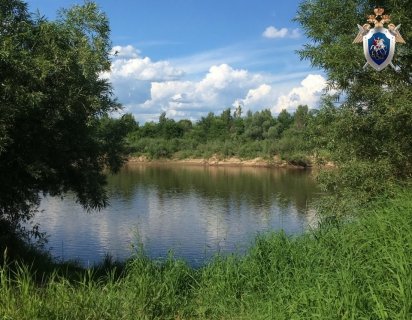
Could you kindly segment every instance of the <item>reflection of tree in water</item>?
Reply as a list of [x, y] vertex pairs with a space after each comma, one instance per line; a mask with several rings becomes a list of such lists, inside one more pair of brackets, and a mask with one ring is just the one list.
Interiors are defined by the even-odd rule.
[[284, 208], [288, 207], [292, 204], [297, 208], [298, 212], [304, 212], [308, 205], [316, 195], [317, 191], [315, 182], [307, 171], [279, 169], [253, 168], [211, 167], [171, 165], [133, 165], [124, 168], [119, 174], [108, 177], [108, 188], [111, 196], [121, 197], [128, 200], [132, 200], [137, 188], [144, 190], [150, 188], [157, 190], [159, 198], [168, 197], [174, 194], [186, 194], [193, 192], [203, 198], [214, 200], [223, 200], [227, 206], [240, 206], [245, 202], [249, 205], [256, 208], [270, 207], [275, 199], [279, 207]]

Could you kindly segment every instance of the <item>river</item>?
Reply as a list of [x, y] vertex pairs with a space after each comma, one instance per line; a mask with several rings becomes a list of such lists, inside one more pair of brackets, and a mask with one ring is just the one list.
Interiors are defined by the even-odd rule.
[[310, 208], [319, 193], [310, 171], [266, 168], [186, 166], [180, 165], [133, 164], [126, 166], [117, 174], [108, 176], [109, 206], [101, 211], [86, 213], [70, 194], [63, 199], [51, 197], [47, 197], [42, 200], [40, 210], [34, 220], [48, 236], [48, 242], [46, 246], [57, 260], [77, 260], [84, 266], [90, 266], [99, 262], [109, 253], [114, 259], [123, 260], [143, 249], [146, 254], [152, 258], [163, 259], [172, 253], [176, 257], [184, 259], [192, 266], [200, 266], [217, 253], [224, 254], [235, 252], [242, 253], [247, 249], [258, 233], [282, 229], [288, 234], [299, 234], [315, 223], [316, 215]]

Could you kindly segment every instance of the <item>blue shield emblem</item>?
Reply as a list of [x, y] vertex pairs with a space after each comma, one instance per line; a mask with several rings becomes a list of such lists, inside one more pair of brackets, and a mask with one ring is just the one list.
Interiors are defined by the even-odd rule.
[[395, 46], [395, 36], [390, 33], [388, 29], [382, 27], [371, 29], [363, 38], [363, 44], [365, 57], [367, 61], [374, 69], [379, 71], [383, 69], [391, 63], [394, 54]]

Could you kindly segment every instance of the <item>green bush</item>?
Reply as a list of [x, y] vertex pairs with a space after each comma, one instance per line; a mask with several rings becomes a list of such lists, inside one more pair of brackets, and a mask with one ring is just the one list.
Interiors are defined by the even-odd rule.
[[306, 167], [304, 168], [311, 166], [312, 164], [309, 158], [306, 154], [298, 153], [294, 153], [290, 155], [285, 155], [281, 158], [285, 160], [290, 164], [295, 166]]
[[247, 159], [254, 158], [261, 156], [264, 152], [264, 149], [262, 141], [248, 141], [241, 145], [238, 152], [239, 157]]

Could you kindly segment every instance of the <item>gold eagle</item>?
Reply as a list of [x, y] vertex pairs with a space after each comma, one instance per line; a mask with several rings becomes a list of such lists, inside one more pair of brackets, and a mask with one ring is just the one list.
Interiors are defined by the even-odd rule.
[[[390, 15], [384, 15], [384, 8], [378, 7], [374, 9], [375, 15], [369, 15], [367, 21], [369, 22], [363, 25], [364, 26], [357, 25], [359, 30], [358, 34], [352, 43], [363, 43], [363, 37], [368, 33], [371, 28], [371, 24], [373, 24], [375, 28], [383, 27], [385, 23], [390, 22]], [[404, 44], [406, 42], [400, 34], [399, 30], [401, 25], [395, 26], [392, 22], [388, 26], [389, 31], [395, 38], [395, 42]]]
[[359, 32], [355, 39], [354, 38], [353, 43], [362, 43], [363, 41], [363, 37], [368, 33], [371, 28], [372, 27], [368, 24], [364, 24], [363, 26], [360, 26], [358, 23], [357, 27], [358, 25]]

